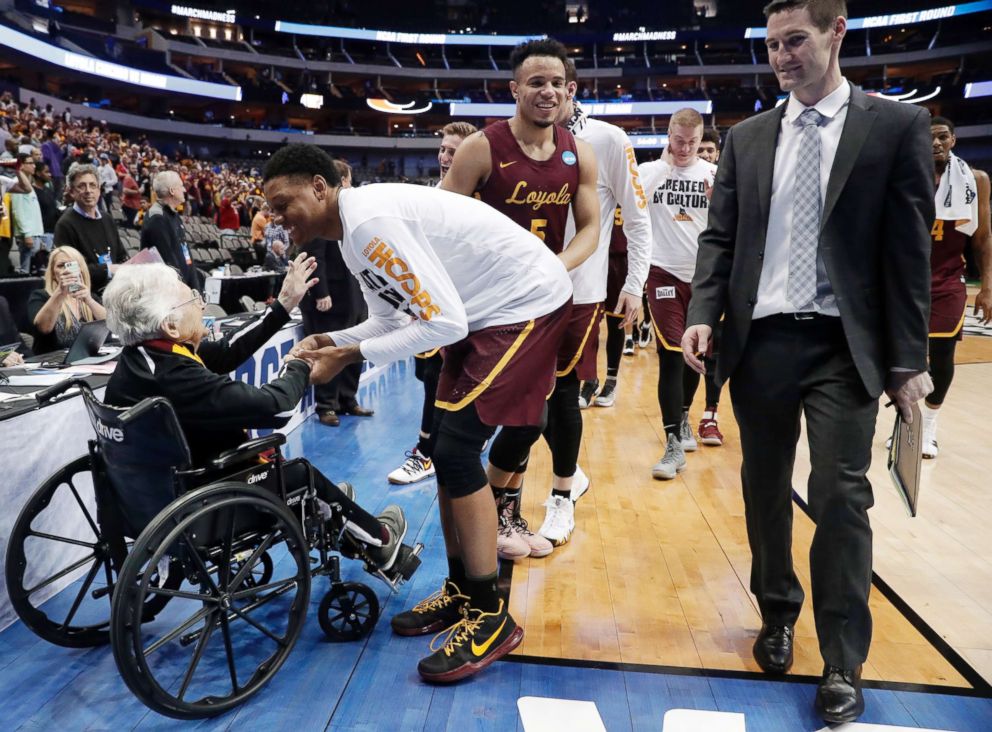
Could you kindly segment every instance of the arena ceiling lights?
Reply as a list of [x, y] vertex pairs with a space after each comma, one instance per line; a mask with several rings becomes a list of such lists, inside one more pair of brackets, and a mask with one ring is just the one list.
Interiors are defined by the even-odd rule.
[[981, 82], [974, 82], [966, 84], [964, 95], [965, 98], [974, 98], [988, 96], [992, 96], [992, 81], [983, 81]]
[[292, 34], [356, 40], [426, 45], [466, 45], [489, 46], [516, 46], [529, 40], [544, 38], [544, 35], [500, 35], [408, 33], [384, 30], [361, 29], [305, 24], [277, 20], [274, 27], [275, 31]]
[[[581, 104], [582, 109], [591, 117], [617, 116], [670, 115], [681, 109], [690, 108], [702, 114], [713, 114], [713, 103], [709, 100], [693, 101], [633, 102], [602, 103]], [[449, 105], [451, 117], [513, 117], [516, 108], [515, 104], [501, 103], [473, 103], [453, 102]]]
[[49, 63], [74, 71], [120, 82], [158, 90], [209, 97], [231, 101], [242, 101], [242, 87], [201, 81], [134, 68], [71, 52], [5, 26], [0, 26], [0, 45]]
[[887, 94], [880, 92], [870, 92], [869, 95], [900, 102], [907, 103], [919, 103], [931, 100], [937, 96], [941, 92], [941, 87], [937, 86], [933, 92], [920, 96], [916, 96], [918, 90], [914, 89], [910, 92], [895, 94]]
[[377, 111], [389, 114], [398, 114], [413, 115], [425, 113], [432, 108], [432, 102], [428, 101], [425, 106], [415, 108], [416, 100], [405, 104], [397, 104], [388, 100], [380, 98], [369, 98], [366, 100], [369, 107]]
[[[858, 30], [906, 25], [920, 23], [992, 10], [992, 0], [981, 1], [940, 7], [927, 10], [897, 13], [849, 19], [847, 24], [848, 30]], [[766, 29], [762, 27], [750, 27], [745, 30], [745, 38], [766, 38]]]

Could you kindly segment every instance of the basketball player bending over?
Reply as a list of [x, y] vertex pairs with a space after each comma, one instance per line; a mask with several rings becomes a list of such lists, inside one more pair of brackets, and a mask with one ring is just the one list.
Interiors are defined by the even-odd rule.
[[438, 503], [448, 559], [448, 577], [441, 591], [391, 621], [396, 633], [409, 636], [441, 631], [443, 643], [417, 665], [421, 677], [432, 682], [452, 682], [475, 673], [518, 646], [523, 635], [496, 589], [496, 507], [481, 460], [482, 445], [503, 425], [491, 449], [502, 465], [523, 461], [540, 434], [547, 395], [554, 381], [554, 357], [571, 308], [571, 284], [563, 264], [534, 237], [488, 206], [470, 198], [419, 186], [385, 183], [343, 190], [330, 158], [315, 145], [294, 144], [275, 152], [264, 170], [264, 190], [276, 220], [296, 242], [321, 238], [339, 240], [346, 268], [359, 279], [371, 317], [353, 328], [306, 338], [291, 352], [312, 360], [311, 381], [325, 383], [347, 364], [366, 359], [378, 365], [443, 346], [447, 347], [438, 387], [432, 449], [438, 478]]

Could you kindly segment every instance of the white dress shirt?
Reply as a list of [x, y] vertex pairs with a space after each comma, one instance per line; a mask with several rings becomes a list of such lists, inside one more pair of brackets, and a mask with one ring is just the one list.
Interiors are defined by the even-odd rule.
[[[813, 302], [798, 308], [789, 301], [787, 293], [796, 172], [802, 128], [797, 122], [800, 114], [808, 108], [790, 94], [782, 121], [776, 149], [765, 251], [756, 302], [752, 317], [756, 319], [776, 314], [809, 311], [839, 317], [839, 311], [820, 256], [817, 260], [817, 296]], [[819, 101], [814, 107], [824, 118], [818, 129], [820, 138], [820, 185], [821, 211], [827, 186], [846, 118], [851, 94], [849, 81], [842, 79], [842, 83], [832, 92]]]

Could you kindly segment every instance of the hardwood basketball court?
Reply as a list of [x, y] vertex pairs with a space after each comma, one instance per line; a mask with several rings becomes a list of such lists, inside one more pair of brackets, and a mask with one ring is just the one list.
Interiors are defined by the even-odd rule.
[[[616, 407], [585, 409], [581, 467], [592, 479], [592, 488], [576, 507], [576, 529], [571, 542], [544, 559], [523, 560], [512, 567], [510, 610], [527, 631], [518, 655], [731, 672], [759, 672], [750, 648], [762, 621], [748, 586], [750, 562], [739, 476], [740, 442], [725, 387], [720, 412], [725, 444], [688, 454], [688, 469], [672, 481], [653, 481], [650, 468], [663, 452], [664, 438], [656, 397], [657, 357], [652, 346], [623, 359]], [[870, 513], [875, 536], [875, 581], [871, 598], [875, 632], [863, 678], [875, 681], [966, 688], [985, 685], [992, 677], [992, 551], [992, 497], [988, 492], [992, 455], [983, 442], [981, 424], [992, 405], [992, 339], [967, 336], [960, 350], [962, 361], [940, 419], [941, 456], [925, 463], [919, 517], [909, 518], [887, 475], [884, 442], [895, 416], [891, 408], [880, 410], [871, 472], [876, 504]], [[822, 670], [811, 610], [808, 553], [814, 526], [801, 508], [809, 466], [805, 436], [800, 440], [795, 481], [794, 561], [807, 596], [797, 627], [795, 675], [818, 676]], [[550, 483], [550, 457], [543, 440], [533, 452], [521, 505], [534, 530], [541, 524]], [[702, 382], [690, 417], [696, 425], [702, 410]]]

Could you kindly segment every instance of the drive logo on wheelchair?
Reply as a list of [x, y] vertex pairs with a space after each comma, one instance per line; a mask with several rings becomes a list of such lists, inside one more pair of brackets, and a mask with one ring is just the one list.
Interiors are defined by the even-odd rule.
[[265, 481], [268, 477], [270, 471], [266, 471], [251, 475], [248, 477], [246, 482], [250, 485]]
[[96, 419], [96, 431], [101, 437], [120, 443], [124, 441], [124, 431], [119, 427], [109, 427], [100, 420]]

